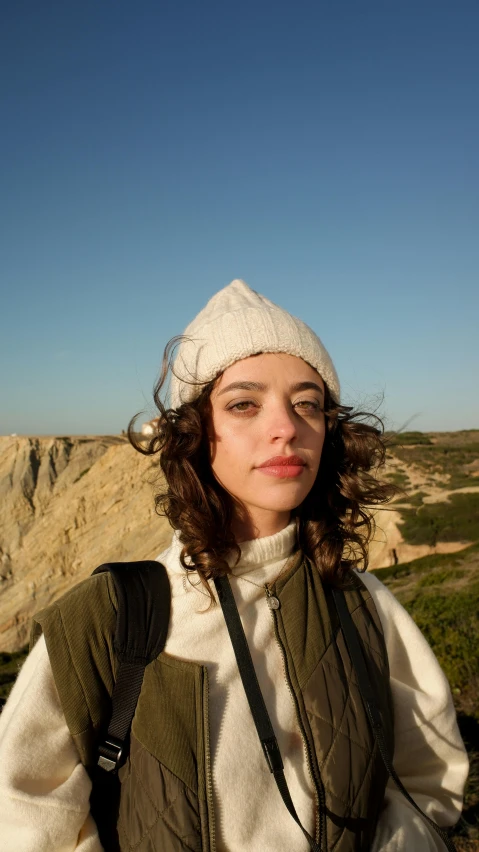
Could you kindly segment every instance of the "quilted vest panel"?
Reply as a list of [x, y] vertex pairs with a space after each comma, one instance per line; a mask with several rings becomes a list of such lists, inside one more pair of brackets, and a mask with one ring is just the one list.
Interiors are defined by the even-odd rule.
[[119, 774], [121, 789], [119, 816], [117, 826], [121, 852], [157, 852], [161, 850], [201, 852], [202, 845], [198, 798], [186, 785], [154, 757], [132, 735], [128, 759]]
[[[304, 735], [310, 747], [312, 773], [326, 817], [327, 847], [330, 852], [354, 852], [370, 850], [383, 801], [388, 775], [374, 740], [342, 634], [330, 591], [325, 589], [315, 568], [305, 561], [298, 570], [275, 589], [282, 605], [275, 615], [277, 635], [284, 648], [286, 668], [296, 700]], [[355, 574], [345, 596], [361, 641], [370, 677], [382, 712], [388, 745], [393, 749], [393, 710], [389, 684], [388, 660], [381, 624], [370, 594]]]

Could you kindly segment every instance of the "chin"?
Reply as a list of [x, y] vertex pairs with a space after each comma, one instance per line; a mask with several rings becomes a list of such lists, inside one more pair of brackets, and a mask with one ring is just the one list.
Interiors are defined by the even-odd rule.
[[301, 489], [291, 489], [290, 493], [278, 494], [274, 495], [270, 500], [266, 498], [264, 501], [264, 508], [268, 508], [274, 511], [278, 511], [282, 512], [287, 511], [291, 511], [298, 507], [304, 500], [309, 492], [309, 490]]
[[304, 499], [304, 495], [299, 498], [280, 502], [281, 501], [266, 501], [259, 503], [256, 499], [255, 504], [260, 509], [279, 513], [290, 512], [296, 509], [301, 504]]

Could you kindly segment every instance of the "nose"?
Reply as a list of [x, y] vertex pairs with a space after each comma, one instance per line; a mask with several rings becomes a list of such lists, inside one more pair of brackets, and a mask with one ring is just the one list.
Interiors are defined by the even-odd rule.
[[297, 436], [297, 429], [294, 411], [282, 404], [275, 407], [270, 413], [270, 417], [268, 425], [268, 433], [271, 441], [275, 441], [279, 439], [285, 443], [292, 441]]

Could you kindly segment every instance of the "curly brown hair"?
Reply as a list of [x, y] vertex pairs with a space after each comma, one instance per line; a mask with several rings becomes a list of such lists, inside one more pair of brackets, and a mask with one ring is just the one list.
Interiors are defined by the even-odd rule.
[[[398, 491], [397, 487], [377, 478], [376, 471], [384, 464], [386, 452], [383, 423], [378, 416], [337, 403], [325, 383], [325, 401], [326, 433], [319, 470], [314, 484], [304, 501], [291, 513], [296, 522], [298, 545], [317, 567], [324, 581], [336, 585], [344, 583], [351, 569], [367, 570], [368, 546], [374, 532], [374, 507], [387, 503]], [[179, 532], [182, 549], [180, 559], [184, 569], [196, 570], [210, 597], [215, 600], [207, 580], [232, 572], [227, 558], [233, 553], [240, 557], [240, 548], [232, 532], [235, 505], [231, 496], [216, 480], [211, 467], [207, 424], [210, 413], [210, 395], [221, 374], [201, 387], [198, 398], [175, 409], [165, 407], [161, 397], [172, 365], [172, 351], [183, 338], [175, 337], [165, 347], [161, 374], [155, 386], [153, 397], [160, 416], [155, 434], [147, 442], [135, 432], [136, 414], [128, 425], [128, 438], [135, 449], [145, 455], [159, 454], [159, 462], [163, 476], [155, 501], [157, 513], [168, 518], [171, 526]]]

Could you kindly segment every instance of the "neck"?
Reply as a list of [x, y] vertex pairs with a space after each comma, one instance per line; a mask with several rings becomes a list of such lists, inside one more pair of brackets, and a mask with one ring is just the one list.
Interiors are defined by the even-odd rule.
[[272, 512], [268, 510], [255, 509], [254, 513], [250, 510], [246, 511], [244, 517], [236, 517], [233, 523], [233, 533], [238, 544], [260, 538], [271, 536], [281, 531], [289, 524], [291, 515], [290, 511], [280, 512]]

